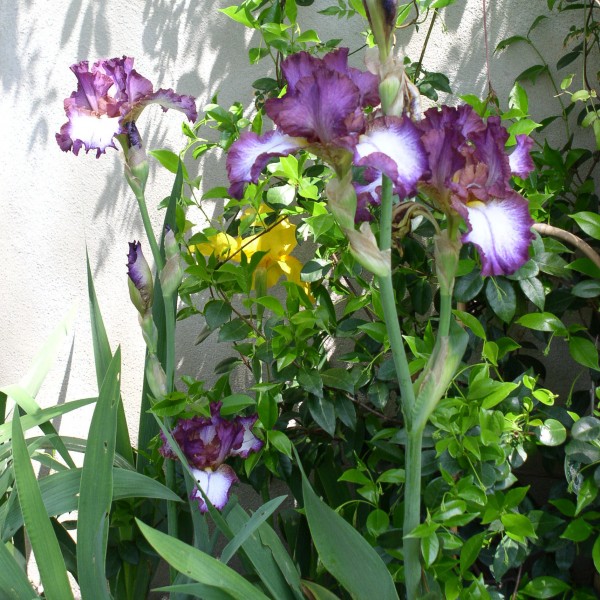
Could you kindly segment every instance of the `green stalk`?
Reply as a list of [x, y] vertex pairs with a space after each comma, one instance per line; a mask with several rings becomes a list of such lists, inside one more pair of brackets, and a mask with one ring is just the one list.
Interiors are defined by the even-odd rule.
[[[166, 360], [165, 371], [168, 393], [173, 391], [174, 379], [175, 321], [173, 311], [173, 297], [163, 293], [163, 299], [165, 311], [166, 343]], [[156, 268], [158, 278], [164, 266], [164, 261], [154, 233], [148, 212], [144, 193], [141, 191], [135, 194], [148, 241], [150, 245]], [[174, 501], [167, 500], [167, 519], [168, 535], [178, 539], [177, 507]], [[168, 460], [166, 464], [166, 485], [170, 490], [175, 490], [175, 462]], [[170, 566], [170, 579], [173, 584], [177, 573], [174, 568]], [[166, 417], [163, 422], [168, 429], [172, 430], [172, 423]]]
[[[405, 490], [404, 530], [405, 534], [415, 529], [420, 521], [421, 489], [421, 454], [423, 429], [412, 430], [412, 411], [415, 404], [415, 396], [397, 314], [391, 272], [387, 276], [377, 277], [388, 336], [401, 393], [401, 402], [407, 430], [407, 438], [405, 460], [406, 479]], [[407, 600], [416, 600], [421, 572], [420, 553], [420, 543], [418, 539], [404, 537], [404, 568]], [[391, 249], [392, 213], [392, 184], [390, 179], [384, 175], [382, 184], [380, 234], [379, 245], [381, 250]]]
[[403, 542], [404, 568], [406, 595], [407, 600], [416, 600], [419, 596], [419, 585], [421, 577], [420, 546], [420, 539], [406, 536], [420, 524], [421, 492], [421, 459], [423, 432], [423, 427], [413, 430], [408, 430], [405, 460], [405, 471], [406, 475], [404, 497], [404, 520], [403, 529], [404, 533]]

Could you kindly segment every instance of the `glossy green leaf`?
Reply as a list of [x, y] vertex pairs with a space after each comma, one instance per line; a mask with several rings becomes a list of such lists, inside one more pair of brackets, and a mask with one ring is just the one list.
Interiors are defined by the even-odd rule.
[[245, 394], [233, 394], [223, 398], [220, 413], [223, 416], [235, 415], [249, 406], [253, 406], [257, 403], [255, 399]]
[[521, 316], [516, 322], [521, 325], [530, 329], [541, 331], [554, 332], [560, 335], [566, 335], [566, 328], [560, 319], [551, 313], [545, 312], [541, 313], [532, 313]]
[[522, 591], [530, 597], [541, 599], [552, 598], [570, 589], [569, 584], [556, 578], [549, 576], [541, 576], [529, 581]]
[[306, 580], [302, 580], [302, 587], [310, 593], [309, 599], [312, 596], [316, 600], [339, 600], [339, 597], [334, 594], [325, 588], [313, 582]]
[[204, 584], [223, 590], [236, 600], [268, 600], [267, 596], [228, 566], [195, 548], [152, 528], [136, 519], [139, 528], [150, 544], [163, 559], [185, 576]]
[[580, 419], [574, 423], [571, 429], [571, 434], [574, 439], [583, 442], [590, 442], [600, 440], [600, 419], [591, 416], [587, 416]]
[[460, 553], [460, 570], [461, 574], [465, 573], [477, 559], [480, 551], [481, 551], [486, 534], [486, 532], [482, 532], [468, 538], [464, 543]]
[[208, 326], [212, 331], [228, 321], [231, 315], [232, 311], [231, 305], [221, 300], [211, 300], [205, 305], [204, 314]]
[[251, 328], [246, 322], [239, 318], [236, 318], [222, 326], [219, 331], [218, 338], [219, 342], [239, 341], [247, 338], [251, 332]]
[[571, 336], [569, 339], [569, 351], [573, 359], [583, 366], [599, 371], [600, 371], [598, 351], [595, 344], [589, 339], [577, 336]]
[[508, 513], [501, 516], [501, 521], [508, 535], [517, 539], [521, 539], [527, 537], [535, 538], [536, 536], [534, 528], [532, 523], [527, 516], [517, 513]]
[[558, 446], [565, 442], [567, 435], [565, 427], [558, 421], [554, 419], [548, 419], [540, 426], [535, 428], [535, 436], [542, 445], [547, 446]]
[[312, 394], [308, 399], [307, 404], [312, 417], [319, 426], [332, 436], [335, 434], [336, 423], [334, 405], [328, 398], [318, 398]]
[[498, 278], [490, 278], [487, 283], [485, 291], [488, 302], [494, 313], [503, 321], [507, 323], [511, 321], [516, 311], [516, 295], [510, 282], [504, 279]]
[[583, 231], [596, 240], [600, 240], [600, 216], [598, 213], [586, 211], [582, 211], [569, 216], [576, 221], [579, 226]]

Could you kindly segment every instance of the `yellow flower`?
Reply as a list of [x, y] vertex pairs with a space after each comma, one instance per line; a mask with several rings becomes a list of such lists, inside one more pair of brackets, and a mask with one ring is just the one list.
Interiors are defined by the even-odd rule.
[[[192, 252], [196, 249], [206, 256], [209, 256], [214, 253], [217, 258], [224, 260], [228, 259], [233, 254], [239, 251], [241, 242], [241, 238], [235, 238], [224, 232], [220, 232], [215, 235], [208, 238], [208, 242], [202, 243], [189, 248]], [[239, 259], [239, 254], [235, 254], [234, 258]]]
[[[283, 275], [290, 281], [299, 285], [311, 297], [309, 283], [301, 281], [300, 275], [303, 264], [291, 254], [297, 244], [295, 233], [296, 227], [286, 218], [264, 232], [246, 238], [234, 237], [222, 232], [208, 238], [209, 242], [196, 245], [197, 249], [204, 255], [209, 255], [213, 253], [219, 258], [225, 260], [229, 258], [237, 262], [241, 260], [241, 251], [249, 261], [256, 252], [265, 252], [257, 266], [256, 271], [264, 270], [266, 287], [273, 287]], [[257, 218], [256, 225], [261, 222]], [[259, 209], [259, 213], [265, 212]]]

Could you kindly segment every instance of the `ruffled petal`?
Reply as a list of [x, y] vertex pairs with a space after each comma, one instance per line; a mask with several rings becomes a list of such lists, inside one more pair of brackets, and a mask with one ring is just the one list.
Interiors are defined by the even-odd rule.
[[221, 465], [218, 469], [214, 471], [210, 469], [203, 470], [197, 469], [192, 469], [192, 473], [196, 481], [197, 486], [190, 495], [191, 500], [197, 500], [200, 512], [205, 514], [208, 510], [208, 507], [201, 493], [198, 488], [200, 488], [214, 507], [221, 511], [228, 502], [232, 484], [239, 480], [231, 467], [227, 465]]
[[230, 453], [234, 456], [239, 456], [244, 459], [247, 458], [250, 453], [256, 452], [262, 448], [265, 443], [259, 439], [253, 434], [252, 429], [257, 420], [257, 414], [249, 417], [238, 417], [237, 420], [243, 426], [244, 432], [243, 440], [241, 446]]
[[84, 108], [73, 105], [67, 110], [68, 122], [61, 127], [60, 132], [56, 134], [57, 143], [64, 152], [71, 150], [76, 156], [82, 147], [88, 152], [92, 150], [97, 150], [97, 157], [104, 153], [108, 147], [116, 148], [114, 141], [114, 136], [122, 132], [120, 122], [120, 116], [110, 117], [106, 114], [95, 114]]
[[534, 236], [531, 230], [533, 221], [529, 214], [527, 201], [520, 195], [514, 193], [510, 196], [502, 199], [493, 199], [487, 202], [472, 201], [466, 205], [457, 203], [456, 208], [465, 217], [469, 230], [462, 238], [462, 242], [469, 242], [476, 245], [480, 253], [482, 264], [482, 275], [508, 275], [513, 273], [521, 267], [528, 259], [528, 248]]
[[293, 93], [299, 80], [303, 78], [312, 76], [314, 72], [321, 64], [321, 60], [303, 51], [290, 55], [282, 62], [281, 66], [282, 72], [287, 82], [288, 88], [288, 93]]
[[509, 156], [510, 169], [512, 173], [522, 178], [526, 178], [534, 168], [534, 164], [530, 154], [532, 148], [534, 143], [533, 139], [524, 134], [516, 135], [517, 146]]
[[413, 194], [417, 182], [427, 170], [427, 159], [424, 147], [421, 141], [419, 132], [410, 119], [395, 117], [380, 117], [371, 122], [366, 133], [360, 137], [355, 152], [358, 166], [367, 166], [378, 170], [392, 179], [396, 193], [403, 197]]
[[283, 132], [291, 136], [304, 138], [311, 142], [327, 143], [362, 129], [363, 120], [360, 111], [360, 91], [349, 77], [333, 70], [323, 67], [315, 70], [312, 75], [301, 78], [298, 82], [293, 93], [287, 93], [284, 97], [269, 99], [265, 104], [265, 111]]
[[169, 109], [177, 110], [184, 113], [187, 117], [189, 121], [194, 122], [198, 115], [194, 97], [187, 95], [180, 95], [176, 93], [171, 89], [161, 89], [155, 92], [138, 98], [130, 107], [122, 119], [125, 121], [136, 121], [143, 110], [150, 104], [159, 104], [165, 113]]
[[274, 130], [260, 137], [252, 132], [244, 132], [240, 137], [231, 147], [228, 153], [226, 164], [228, 176], [231, 183], [228, 194], [238, 199], [242, 197], [245, 184], [251, 182], [256, 183], [261, 172], [271, 158], [286, 156], [294, 152], [305, 145], [305, 141], [286, 135], [279, 131]]

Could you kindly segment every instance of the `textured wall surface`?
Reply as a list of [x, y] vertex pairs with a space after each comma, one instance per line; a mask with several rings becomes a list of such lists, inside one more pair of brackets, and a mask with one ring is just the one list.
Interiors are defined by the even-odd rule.
[[[238, 99], [248, 105], [251, 98], [251, 82], [266, 74], [268, 62], [249, 67], [247, 53], [252, 36], [217, 11], [233, 0], [118, 0], [0, 0], [0, 121], [3, 127], [0, 147], [0, 270], [2, 283], [0, 297], [0, 384], [18, 382], [41, 344], [74, 303], [80, 305], [75, 326], [39, 396], [45, 405], [97, 394], [87, 303], [85, 252], [87, 246], [108, 334], [113, 348], [121, 344], [123, 357], [122, 391], [130, 426], [136, 430], [144, 351], [135, 309], [129, 302], [125, 267], [128, 241], [144, 237], [134, 198], [123, 181], [121, 153], [110, 149], [98, 161], [93, 154], [76, 156], [59, 151], [54, 134], [65, 121], [62, 100], [74, 90], [76, 81], [68, 67], [74, 62], [126, 54], [136, 57], [136, 69], [158, 86], [197, 96], [200, 110], [218, 90], [220, 103], [226, 105]], [[447, 72], [456, 94], [485, 94], [487, 89], [482, 0], [461, 0], [434, 27], [424, 63], [427, 69]], [[536, 56], [526, 46], [518, 46], [499, 55], [491, 54], [499, 40], [511, 34], [524, 34], [536, 15], [544, 10], [545, 2], [504, 1], [488, 2], [490, 69], [493, 85], [504, 106], [515, 75], [536, 62]], [[192, 345], [202, 323], [189, 319], [178, 331], [178, 374], [190, 374], [211, 380], [212, 365], [225, 354], [213, 337], [197, 348]], [[151, 107], [137, 123], [148, 148], [168, 148], [177, 152], [182, 145], [181, 114]], [[351, 50], [361, 47], [364, 23], [321, 16], [312, 11], [302, 15], [304, 26], [318, 29], [323, 39], [342, 36]], [[155, 209], [173, 184], [170, 174], [152, 166], [147, 198], [156, 232], [162, 215]], [[562, 19], [542, 23], [535, 35], [553, 65], [568, 25]], [[223, 159], [214, 153], [199, 164], [188, 165], [192, 173], [205, 173], [204, 189], [227, 183]], [[533, 118], [548, 114], [556, 102], [548, 86], [542, 83], [530, 88]], [[414, 35], [398, 34], [398, 48], [416, 61], [427, 29], [427, 23]], [[89, 414], [82, 411], [64, 418], [61, 431], [85, 436]], [[334, 3], [327, 0], [316, 0], [319, 9]], [[199, 222], [200, 216], [193, 213], [190, 218]], [[359, 67], [360, 52], [353, 57]], [[216, 207], [207, 205], [208, 214]]]

